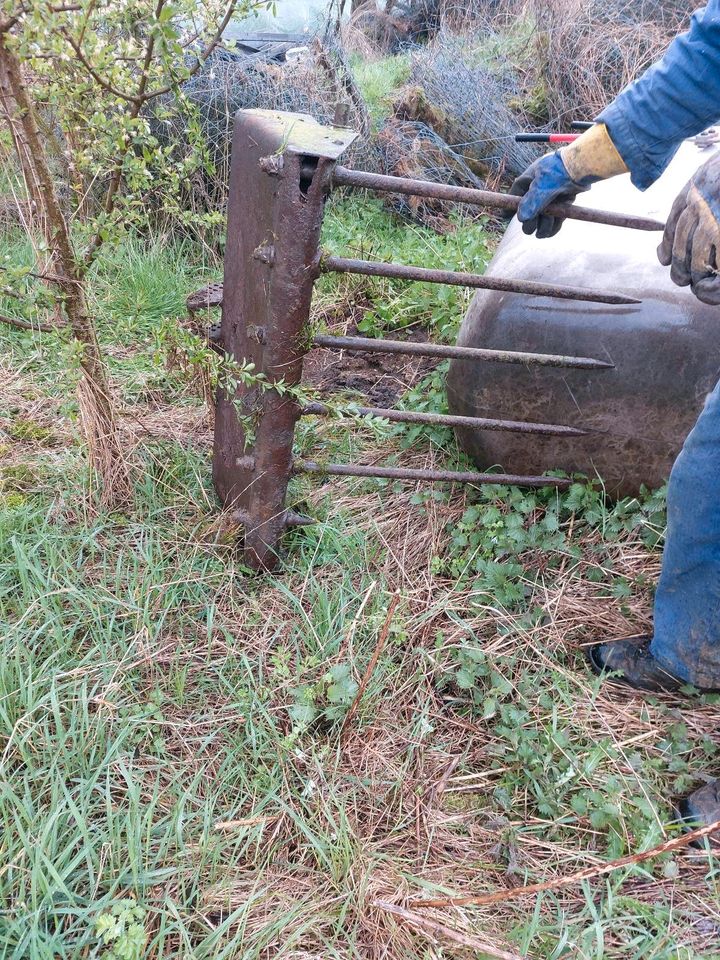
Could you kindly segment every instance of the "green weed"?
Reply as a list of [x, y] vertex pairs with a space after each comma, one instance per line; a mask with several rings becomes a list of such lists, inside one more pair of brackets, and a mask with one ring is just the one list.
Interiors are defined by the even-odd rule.
[[665, 490], [643, 493], [640, 498], [628, 498], [609, 507], [603, 490], [595, 485], [577, 482], [564, 493], [549, 487], [534, 492], [500, 486], [482, 486], [477, 502], [470, 505], [449, 531], [448, 551], [435, 560], [434, 571], [465, 583], [471, 583], [474, 590], [509, 610], [523, 608], [527, 598], [532, 596], [538, 578], [568, 562], [577, 562], [581, 556], [578, 547], [567, 537], [570, 530], [576, 535], [595, 530], [601, 532], [602, 540], [594, 549], [595, 566], [587, 575], [593, 582], [605, 582], [618, 599], [631, 594], [631, 585], [613, 574], [611, 553], [602, 543], [613, 543], [624, 533], [635, 532], [651, 549], [661, 544], [665, 527]]
[[393, 100], [401, 87], [409, 80], [411, 61], [410, 55], [389, 56], [376, 60], [368, 60], [354, 57], [352, 63], [354, 74], [375, 126], [379, 126], [390, 112]]
[[[458, 222], [456, 230], [441, 236], [423, 227], [409, 226], [390, 214], [381, 201], [373, 198], [352, 197], [331, 203], [328, 208], [323, 233], [323, 246], [333, 255], [397, 262], [425, 267], [463, 270], [482, 273], [489, 259], [492, 238], [478, 221]], [[318, 295], [322, 298], [344, 299], [361, 297], [367, 302], [357, 329], [366, 335], [379, 336], [386, 332], [419, 325], [431, 330], [438, 339], [448, 341], [454, 337], [470, 300], [470, 293], [462, 288], [422, 283], [327, 276], [318, 283]]]
[[147, 911], [131, 899], [125, 899], [113, 905], [109, 911], [100, 914], [96, 922], [96, 935], [106, 947], [103, 956], [117, 960], [141, 960], [147, 938], [144, 923]]

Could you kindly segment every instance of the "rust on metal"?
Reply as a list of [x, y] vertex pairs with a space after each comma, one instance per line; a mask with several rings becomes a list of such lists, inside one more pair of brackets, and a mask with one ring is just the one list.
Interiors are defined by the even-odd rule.
[[[367, 407], [359, 406], [342, 411], [343, 415], [381, 418], [396, 422], [415, 424], [423, 424], [520, 433], [559, 436], [583, 436], [588, 432], [569, 426], [506, 420], [398, 410], [389, 408]], [[311, 403], [302, 408], [302, 415], [331, 416], [336, 412], [323, 403]]]
[[331, 476], [344, 476], [434, 482], [456, 482], [479, 485], [485, 484], [522, 486], [533, 488], [553, 487], [564, 489], [571, 485], [572, 480], [566, 478], [482, 473], [427, 469], [398, 468], [339, 464], [321, 464], [305, 460], [296, 460], [293, 466], [294, 472]]
[[321, 269], [325, 272], [336, 272], [466, 287], [517, 293], [568, 300], [576, 300], [618, 305], [636, 305], [642, 301], [631, 297], [576, 287], [497, 277], [425, 268], [391, 263], [350, 259], [324, 255], [321, 259]]
[[[436, 183], [420, 180], [381, 175], [352, 170], [338, 165], [333, 176], [333, 185], [338, 186], [347, 186], [383, 192], [390, 192], [419, 197], [444, 200], [508, 211], [516, 211], [522, 198], [513, 195]], [[545, 211], [552, 216], [645, 231], [663, 231], [666, 225], [662, 222], [649, 218], [591, 209], [570, 204], [553, 204]]]
[[315, 346], [331, 349], [370, 352], [392, 353], [444, 358], [495, 362], [502, 363], [586, 369], [614, 369], [614, 364], [591, 358], [478, 348], [462, 347], [430, 343], [420, 343], [367, 338], [324, 335], [316, 335], [313, 340]]
[[[596, 291], [403, 266], [320, 256], [319, 240], [325, 201], [338, 182], [469, 202], [491, 197], [505, 209], [518, 198], [351, 172], [337, 166], [337, 160], [357, 135], [343, 127], [324, 127], [306, 115], [251, 110], [237, 113], [234, 129], [223, 284], [211, 284], [187, 300], [190, 311], [222, 305], [220, 334], [210, 336], [214, 347], [227, 355], [228, 375], [218, 388], [212, 477], [219, 495], [233, 518], [243, 527], [245, 562], [254, 569], [271, 568], [278, 559], [278, 543], [285, 530], [314, 522], [286, 506], [287, 484], [294, 473], [417, 481], [566, 488], [572, 481], [559, 477], [342, 464], [323, 465], [293, 458], [293, 440], [297, 420], [302, 414], [327, 416], [330, 412], [326, 404], [314, 403], [301, 407], [293, 388], [301, 381], [304, 355], [313, 345], [336, 349], [410, 354], [514, 364], [598, 370], [612, 369], [612, 364], [592, 358], [346, 337], [310, 336], [309, 321], [313, 285], [323, 269], [598, 302], [632, 304], [639, 301]], [[563, 425], [393, 410], [379, 407], [357, 407], [347, 413], [413, 423], [553, 436], [582, 436], [586, 431]], [[598, 212], [560, 208], [566, 215], [588, 220]], [[233, 362], [251, 371], [251, 377], [234, 376]]]
[[319, 270], [319, 238], [325, 200], [330, 192], [335, 161], [356, 136], [352, 131], [322, 126], [309, 116], [255, 110], [238, 112], [234, 125], [222, 301], [221, 345], [233, 361], [251, 363], [265, 381], [239, 387], [231, 394], [223, 387], [218, 390], [212, 479], [223, 503], [243, 520], [245, 560], [253, 568], [271, 568], [277, 560], [277, 544], [289, 521], [284, 502], [291, 472], [294, 429], [301, 409], [291, 396], [266, 387], [281, 380], [287, 388], [300, 383], [313, 285]]
[[223, 287], [222, 283], [213, 282], [189, 295], [186, 300], [187, 310], [191, 316], [202, 310], [214, 307], [222, 306], [223, 298]]

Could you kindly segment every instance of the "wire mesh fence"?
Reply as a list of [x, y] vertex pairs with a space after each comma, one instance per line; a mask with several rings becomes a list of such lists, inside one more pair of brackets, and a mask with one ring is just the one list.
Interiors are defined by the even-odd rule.
[[[161, 143], [174, 145], [178, 151], [190, 154], [192, 148], [189, 117], [195, 111], [211, 163], [199, 166], [186, 185], [186, 201], [195, 209], [225, 209], [234, 114], [240, 109], [268, 109], [309, 114], [327, 125], [332, 122], [337, 102], [345, 102], [349, 105], [348, 124], [360, 130], [367, 130], [368, 121], [362, 97], [350, 95], [351, 74], [337, 54], [316, 43], [297, 51], [297, 56], [286, 60], [291, 44], [278, 44], [251, 55], [242, 55], [220, 48], [210, 57], [201, 70], [184, 85], [181, 99], [170, 93], [153, 108], [152, 124]], [[373, 162], [373, 150], [366, 140], [360, 140], [355, 152], [367, 162]]]
[[[439, 75], [460, 52], [447, 39], [441, 47], [413, 46], [415, 70], [440, 106], [435, 112], [423, 109], [421, 92], [401, 98], [390, 117], [372, 129], [368, 111], [339, 36], [328, 31], [323, 38], [310, 39], [308, 46], [287, 59], [288, 45], [279, 44], [252, 55], [240, 55], [220, 48], [184, 87], [182, 99], [169, 94], [154, 109], [152, 121], [159, 140], [189, 154], [192, 149], [188, 104], [196, 113], [211, 164], [198, 166], [185, 185], [185, 201], [193, 210], [218, 210], [226, 207], [233, 119], [239, 109], [262, 108], [309, 114], [321, 122], [331, 124], [339, 102], [349, 107], [345, 122], [362, 133], [348, 155], [347, 162], [373, 171], [472, 187], [484, 187], [484, 174], [503, 169], [503, 146], [509, 147], [511, 160], [508, 173], [521, 167], [523, 158], [534, 156], [532, 148], [512, 145], [512, 134], [517, 126], [500, 99], [501, 82], [478, 70], [458, 68], [457, 84]], [[448, 214], [457, 206], [439, 201], [411, 201], [406, 198], [388, 201], [397, 212], [440, 231], [448, 228]], [[439, 56], [437, 67], [431, 71], [431, 61]], [[448, 143], [448, 136], [457, 142], [457, 147]]]
[[[169, 95], [154, 108], [153, 123], [160, 142], [190, 152], [188, 104], [196, 110], [210, 162], [186, 179], [184, 202], [193, 210], [225, 210], [233, 116], [239, 109], [260, 108], [307, 113], [324, 123], [331, 123], [338, 102], [348, 105], [347, 122], [362, 133], [346, 162], [373, 171], [466, 186], [494, 186], [512, 179], [543, 151], [538, 146], [514, 142], [517, 131], [561, 127], [569, 120], [592, 118], [627, 83], [653, 62], [688, 17], [688, 6], [680, 0], [474, 0], [461, 4], [453, 0], [411, 0], [361, 6], [344, 26], [337, 20], [337, 3], [302, 49], [290, 50], [292, 43], [279, 43], [252, 54], [220, 48], [184, 87], [180, 98]], [[389, 48], [400, 50], [410, 61], [409, 84], [387, 104], [387, 118], [374, 124], [356, 79], [350, 49], [362, 57], [387, 56]], [[393, 201], [396, 211], [437, 229], [447, 229], [449, 208], [445, 203]], [[521, 47], [508, 48], [507, 37], [523, 34]]]
[[497, 180], [503, 177], [512, 178], [524, 170], [540, 153], [535, 146], [514, 142], [514, 135], [524, 129], [528, 119], [521, 110], [513, 109], [511, 102], [521, 102], [522, 87], [520, 75], [501, 62], [491, 69], [482, 60], [480, 46], [488, 41], [487, 34], [481, 37], [473, 33], [456, 34], [443, 30], [428, 46], [418, 49], [412, 56], [411, 83], [418, 87], [426, 103], [431, 105], [435, 120], [447, 142], [477, 174]]

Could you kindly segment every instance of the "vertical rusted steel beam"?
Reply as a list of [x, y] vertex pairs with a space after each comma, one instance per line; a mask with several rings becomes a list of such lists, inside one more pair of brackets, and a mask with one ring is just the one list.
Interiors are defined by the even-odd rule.
[[224, 293], [220, 342], [225, 353], [239, 363], [250, 362], [269, 388], [257, 383], [238, 387], [232, 394], [221, 385], [218, 391], [215, 429], [213, 475], [215, 487], [226, 508], [234, 509], [245, 528], [244, 548], [246, 563], [253, 568], [271, 568], [277, 560], [277, 545], [289, 521], [286, 515], [286, 490], [292, 471], [293, 430], [301, 411], [294, 399], [271, 388], [278, 380], [291, 387], [301, 382], [303, 358], [310, 343], [308, 324], [313, 286], [319, 272], [319, 239], [325, 200], [331, 189], [335, 162], [357, 135], [347, 129], [322, 126], [306, 115], [251, 110], [239, 112], [235, 117], [229, 192], [227, 237], [224, 264]]

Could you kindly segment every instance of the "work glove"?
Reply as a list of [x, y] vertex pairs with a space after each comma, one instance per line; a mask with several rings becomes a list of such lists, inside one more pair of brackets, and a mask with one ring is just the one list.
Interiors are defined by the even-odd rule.
[[718, 255], [720, 251], [720, 154], [716, 154], [695, 173], [676, 199], [667, 222], [662, 242], [658, 249], [658, 258], [663, 265], [671, 267], [670, 275], [674, 283], [680, 286], [690, 286], [694, 295], [703, 302], [713, 305], [720, 305], [720, 277], [718, 273]]
[[512, 184], [510, 193], [523, 198], [516, 213], [526, 234], [535, 234], [540, 239], [552, 237], [559, 231], [564, 219], [542, 213], [548, 206], [555, 203], [572, 203], [578, 194], [589, 189], [592, 184], [627, 171], [627, 167], [616, 149], [604, 124], [597, 124], [586, 131], [571, 144], [553, 153], [542, 157], [529, 166]]

